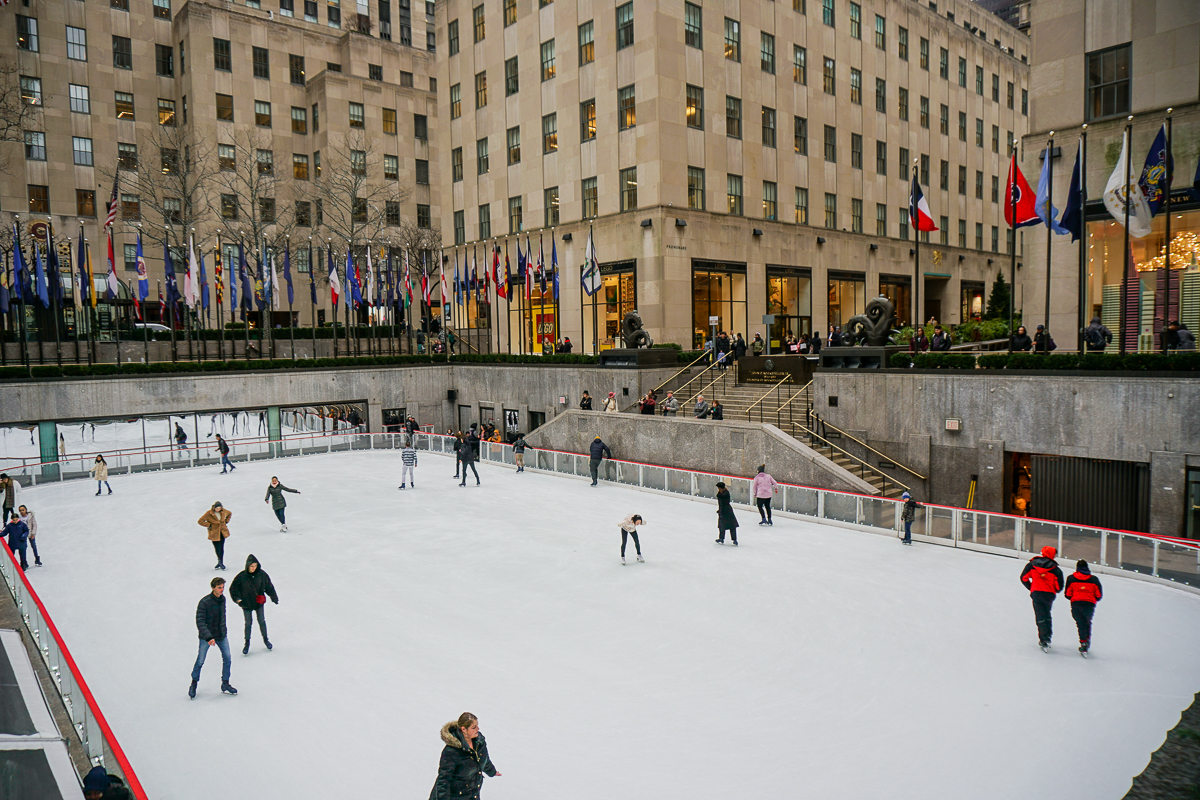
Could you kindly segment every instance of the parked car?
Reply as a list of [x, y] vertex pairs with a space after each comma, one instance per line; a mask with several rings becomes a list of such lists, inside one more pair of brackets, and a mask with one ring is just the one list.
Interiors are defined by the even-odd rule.
[[134, 323], [134, 330], [140, 330], [145, 329], [151, 332], [170, 332], [170, 327], [157, 323]]

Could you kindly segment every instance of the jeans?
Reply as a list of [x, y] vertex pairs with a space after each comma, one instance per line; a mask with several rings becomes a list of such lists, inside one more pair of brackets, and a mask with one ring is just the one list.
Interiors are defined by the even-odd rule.
[[36, 544], [36, 538], [31, 536], [28, 540], [28, 544], [34, 554], [35, 562], [40, 562], [40, 556], [39, 556]]
[[621, 558], [625, 556], [626, 547], [628, 538], [632, 537], [636, 551], [639, 556], [641, 555], [639, 538], [636, 531], [627, 531], [623, 528], [621, 528]]
[[282, 525], [286, 525], [285, 514], [285, 507], [283, 508], [277, 508], [273, 509], [275, 515]]
[[109, 493], [113, 492], [107, 480], [102, 481], [98, 480], [97, 483], [97, 494], [101, 494], [101, 485], [108, 488]]
[[26, 569], [28, 565], [26, 553], [27, 544], [22, 544], [15, 548], [11, 548], [14, 554], [19, 562], [22, 569]]
[[[222, 683], [228, 683], [230, 678], [231, 657], [227, 637], [216, 641], [216, 646], [220, 651], [222, 659]], [[193, 681], [198, 681], [200, 676], [202, 666], [205, 662], [210, 646], [206, 640], [200, 640], [198, 655], [192, 671], [191, 677]]]
[[598, 472], [602, 459], [592, 458], [589, 462], [589, 466], [593, 486], [598, 482]]
[[465, 485], [468, 466], [479, 484], [479, 478], [474, 461], [462, 461], [462, 483], [459, 485]]
[[1038, 631], [1039, 642], [1050, 643], [1052, 636], [1052, 623], [1051, 608], [1055, 598], [1055, 593], [1049, 592], [1034, 591], [1030, 593], [1035, 615], [1035, 619]]
[[181, 450], [187, 450], [188, 448], [185, 442], [186, 441], [178, 441], [178, 449]]
[[245, 625], [244, 636], [245, 641], [249, 643], [251, 637], [253, 616], [257, 615], [258, 626], [264, 643], [269, 641], [265, 619], [264, 606], [260, 605], [255, 610], [243, 609]]
[[1095, 608], [1095, 604], [1090, 602], [1082, 601], [1075, 601], [1071, 603], [1071, 611], [1077, 625], [1080, 644], [1089, 643], [1091, 636], [1091, 623]]
[[904, 520], [904, 528], [905, 534], [902, 540], [906, 542], [911, 542], [911, 528], [914, 520]]
[[756, 498], [756, 505], [759, 511], [762, 520], [770, 522], [771, 520], [772, 507], [771, 506], [772, 498]]
[[223, 468], [224, 473], [227, 467], [231, 471], [237, 468], [229, 460], [228, 454], [221, 454], [221, 464]]

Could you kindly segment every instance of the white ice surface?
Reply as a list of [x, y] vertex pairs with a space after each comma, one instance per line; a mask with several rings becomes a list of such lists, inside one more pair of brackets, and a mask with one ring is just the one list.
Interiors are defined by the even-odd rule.
[[[440, 726], [466, 709], [477, 714], [502, 777], [484, 783], [487, 800], [612, 800], [616, 798], [988, 798], [1043, 797], [1120, 798], [1200, 687], [1200, 598], [1168, 588], [1108, 575], [1095, 622], [1093, 659], [1079, 658], [1068, 603], [1055, 603], [1055, 649], [1046, 655], [1036, 647], [1033, 615], [1016, 560], [921, 544], [905, 549], [895, 539], [780, 517], [773, 528], [758, 527], [753, 511], [740, 509], [742, 547], [716, 546], [713, 504], [566, 477], [481, 465], [482, 487], [458, 488], [449, 457], [421, 453], [415, 490], [398, 491], [399, 453], [361, 452], [247, 463], [228, 476], [213, 468], [113, 477], [114, 496], [93, 497], [90, 481], [47, 485], [22, 494], [38, 514], [43, 567], [29, 572], [150, 795], [157, 800], [207, 800], [211, 798], [426, 798], [436, 773]], [[279, 590], [280, 604], [266, 606], [274, 652], [264, 650], [256, 629], [250, 655], [242, 657], [240, 609], [229, 603], [235, 698], [219, 694], [220, 654], [210, 652], [195, 701], [185, 695], [197, 645], [193, 611], [214, 573], [212, 548], [195, 520], [218, 498], [233, 512], [224, 576], [231, 582], [249, 551], [257, 555]], [[619, 565], [617, 522], [629, 512], [642, 513], [644, 564]], [[290, 533], [282, 534], [263, 496], [272, 473], [303, 494], [287, 496]]]

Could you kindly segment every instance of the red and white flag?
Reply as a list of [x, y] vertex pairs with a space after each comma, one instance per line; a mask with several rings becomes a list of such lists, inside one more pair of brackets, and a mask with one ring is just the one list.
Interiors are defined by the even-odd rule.
[[421, 281], [423, 301], [427, 306], [431, 306], [431, 295], [425, 255], [422, 253], [422, 276]]
[[1014, 153], [1011, 159], [1004, 205], [1005, 222], [1012, 228], [1018, 228], [1040, 224], [1041, 220], [1038, 216], [1036, 206], [1036, 196], [1017, 165]]
[[[114, 176], [114, 181], [109, 203], [108, 213], [104, 225], [110, 228], [114, 225], [117, 212], [118, 184], [119, 173]], [[0, 0], [0, 6], [6, 4], [7, 0]]]
[[915, 174], [913, 176], [909, 212], [910, 222], [917, 231], [930, 232], [939, 230], [933, 221], [927, 201], [924, 196]]

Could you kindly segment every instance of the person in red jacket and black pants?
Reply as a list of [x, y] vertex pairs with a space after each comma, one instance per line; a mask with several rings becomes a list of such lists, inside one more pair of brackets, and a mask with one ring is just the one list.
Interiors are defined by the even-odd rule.
[[1043, 650], [1049, 650], [1052, 634], [1051, 608], [1057, 593], [1063, 589], [1063, 575], [1054, 558], [1057, 553], [1056, 548], [1046, 545], [1041, 551], [1041, 555], [1031, 559], [1021, 573], [1021, 582], [1030, 592], [1038, 631], [1039, 645]]
[[1088, 652], [1090, 645], [1092, 619], [1096, 604], [1102, 597], [1102, 588], [1100, 582], [1090, 571], [1088, 563], [1081, 559], [1077, 564], [1076, 570], [1066, 581], [1064, 594], [1071, 603], [1072, 615], [1076, 622], [1080, 641], [1079, 651], [1084, 654]]

